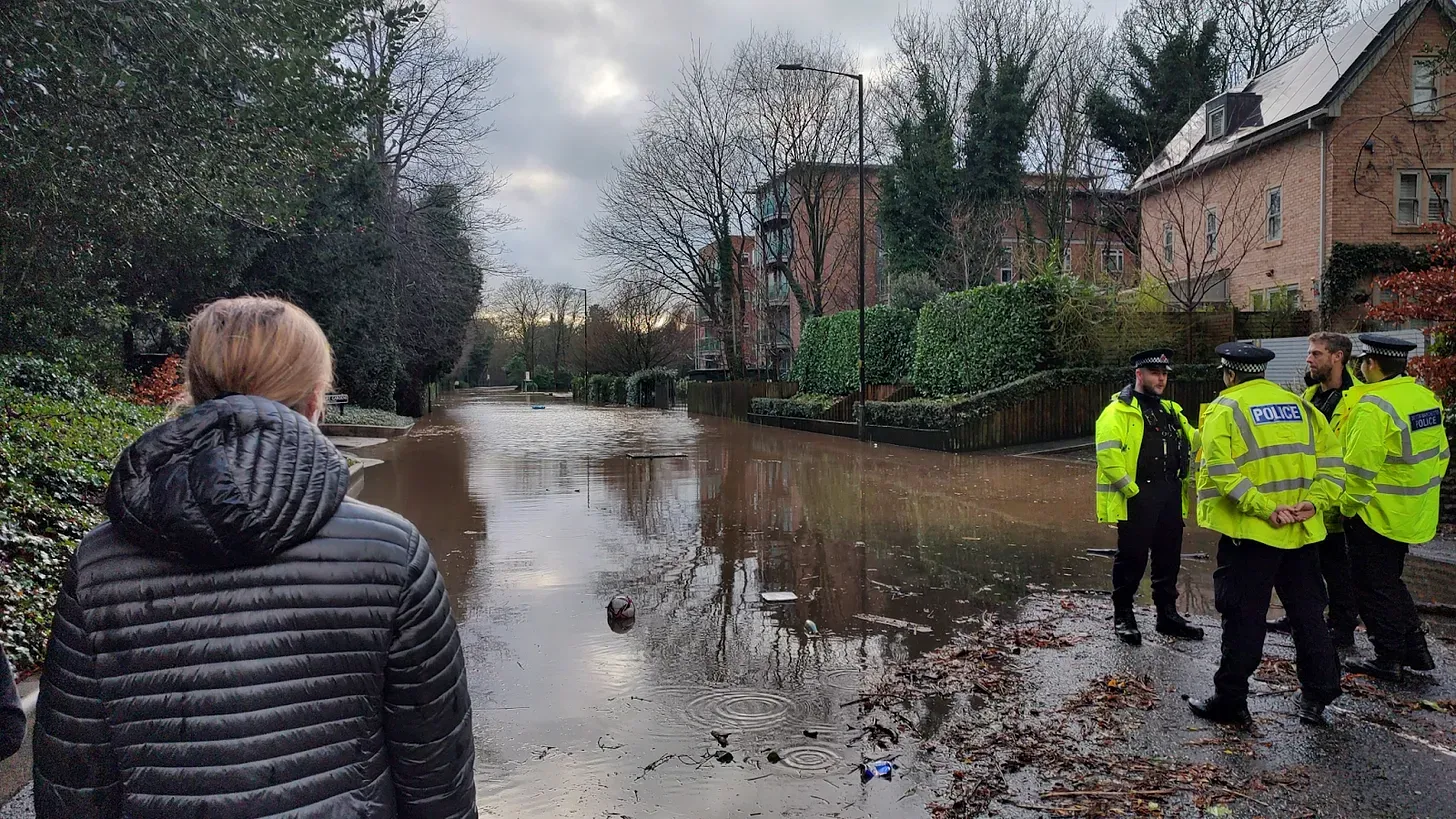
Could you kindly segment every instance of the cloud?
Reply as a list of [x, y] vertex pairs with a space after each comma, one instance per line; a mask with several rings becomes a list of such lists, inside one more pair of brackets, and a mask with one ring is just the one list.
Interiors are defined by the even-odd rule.
[[[630, 148], [632, 133], [649, 107], [648, 96], [665, 91], [696, 41], [720, 60], [754, 30], [790, 29], [805, 38], [834, 33], [860, 58], [871, 81], [883, 55], [892, 47], [891, 27], [902, 0], [512, 0], [445, 0], [443, 9], [460, 41], [473, 50], [501, 54], [496, 91], [510, 99], [495, 112], [497, 129], [486, 146], [495, 165], [511, 178], [498, 203], [520, 221], [505, 237], [506, 261], [548, 281], [589, 287], [594, 261], [581, 258], [579, 234], [596, 212], [598, 191], [619, 157]], [[930, 0], [930, 6], [948, 10], [955, 0]], [[1095, 0], [1108, 10], [1114, 0]]]

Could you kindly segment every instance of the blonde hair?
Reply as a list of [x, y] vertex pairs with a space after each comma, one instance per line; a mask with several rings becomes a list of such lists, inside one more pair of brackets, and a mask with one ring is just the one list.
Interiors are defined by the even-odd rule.
[[197, 312], [190, 321], [186, 365], [185, 402], [196, 405], [228, 393], [261, 396], [283, 404], [302, 413], [310, 399], [332, 387], [333, 357], [329, 342], [317, 322], [298, 306], [279, 298], [248, 296], [214, 301]]

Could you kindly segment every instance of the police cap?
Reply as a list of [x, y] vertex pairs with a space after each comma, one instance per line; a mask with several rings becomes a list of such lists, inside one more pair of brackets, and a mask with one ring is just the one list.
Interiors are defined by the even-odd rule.
[[1131, 357], [1131, 362], [1134, 369], [1142, 368], [1172, 370], [1171, 356], [1173, 352], [1170, 348], [1157, 348], [1136, 353]]
[[1370, 355], [1391, 358], [1404, 359], [1416, 348], [1416, 344], [1392, 335], [1372, 333], [1368, 333], [1357, 336], [1365, 348], [1363, 355]]
[[1220, 367], [1242, 373], [1263, 373], [1269, 361], [1275, 358], [1275, 354], [1270, 350], [1244, 342], [1229, 342], [1217, 346], [1215, 351], [1220, 357]]

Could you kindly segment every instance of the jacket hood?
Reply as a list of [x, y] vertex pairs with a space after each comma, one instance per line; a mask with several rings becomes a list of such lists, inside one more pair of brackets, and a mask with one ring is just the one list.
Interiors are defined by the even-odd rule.
[[177, 418], [152, 429], [124, 451], [112, 475], [106, 495], [106, 509], [112, 523], [137, 547], [184, 561], [219, 566], [266, 563], [274, 554], [312, 538], [337, 510], [348, 488], [348, 465], [330, 441], [306, 418], [281, 404], [261, 397], [235, 395], [203, 403]]

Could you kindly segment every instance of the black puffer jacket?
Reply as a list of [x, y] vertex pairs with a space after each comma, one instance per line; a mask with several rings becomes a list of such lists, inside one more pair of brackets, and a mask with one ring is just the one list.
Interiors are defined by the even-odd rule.
[[471, 710], [460, 644], [441, 579], [425, 543], [408, 521], [378, 508], [346, 499], [347, 466], [332, 445], [305, 418], [273, 401], [234, 395], [205, 404], [149, 432], [124, 453], [108, 488], [109, 519], [83, 540], [64, 579], [41, 687], [35, 734], [35, 799], [40, 819], [156, 819], [475, 817]]

